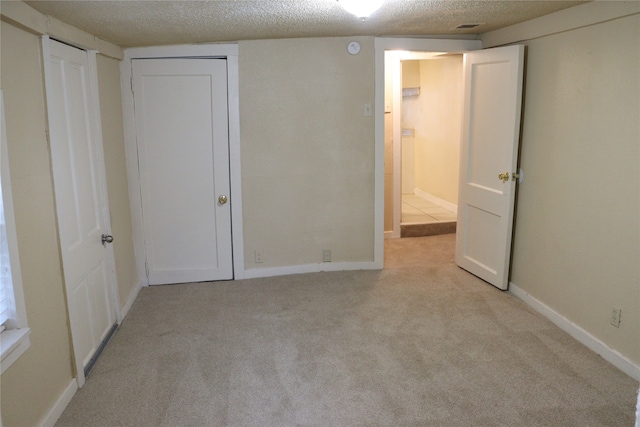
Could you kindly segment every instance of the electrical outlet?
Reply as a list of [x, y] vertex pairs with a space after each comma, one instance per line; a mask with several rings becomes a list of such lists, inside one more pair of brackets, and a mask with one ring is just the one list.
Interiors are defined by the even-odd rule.
[[331, 250], [327, 249], [324, 249], [322, 254], [323, 256], [323, 262], [331, 262]]
[[618, 328], [620, 324], [621, 320], [621, 309], [613, 306], [611, 308], [610, 320], [610, 324], [615, 327]]
[[263, 263], [264, 261], [264, 255], [263, 250], [259, 249], [257, 250], [255, 250], [254, 253], [255, 263]]

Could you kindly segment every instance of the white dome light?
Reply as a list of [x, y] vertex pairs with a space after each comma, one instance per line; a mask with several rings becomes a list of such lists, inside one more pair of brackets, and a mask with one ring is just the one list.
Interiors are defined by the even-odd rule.
[[348, 12], [360, 18], [366, 18], [381, 7], [384, 0], [339, 0], [340, 5]]

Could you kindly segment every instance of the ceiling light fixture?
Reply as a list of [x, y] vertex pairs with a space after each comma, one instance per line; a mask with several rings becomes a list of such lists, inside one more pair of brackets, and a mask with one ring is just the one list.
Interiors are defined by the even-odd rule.
[[360, 18], [364, 19], [368, 17], [382, 6], [384, 0], [338, 0], [343, 9], [352, 14]]

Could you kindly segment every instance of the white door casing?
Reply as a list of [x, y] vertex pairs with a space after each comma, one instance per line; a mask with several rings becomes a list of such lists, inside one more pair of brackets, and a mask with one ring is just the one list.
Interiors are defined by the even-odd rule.
[[77, 370], [77, 381], [81, 387], [84, 382], [84, 369], [117, 321], [117, 293], [112, 245], [102, 243], [102, 235], [109, 235], [108, 212], [104, 168], [97, 99], [97, 76], [95, 66], [95, 55], [49, 39], [45, 36], [43, 40], [47, 102], [53, 174], [59, 234], [73, 347]]
[[[374, 265], [381, 270], [384, 266], [384, 241], [385, 235], [384, 222], [385, 187], [384, 182], [385, 162], [395, 161], [400, 152], [399, 145], [394, 150], [394, 159], [385, 158], [385, 52], [390, 51], [433, 52], [456, 52], [471, 51], [481, 49], [483, 43], [479, 40], [426, 39], [408, 38], [383, 38], [375, 37], [375, 106], [374, 110], [375, 124], [375, 167], [374, 232]], [[394, 212], [394, 228], [399, 230], [400, 220], [400, 205], [398, 204]], [[400, 182], [394, 182], [394, 188], [400, 188]], [[393, 167], [400, 167], [399, 162]]]
[[[456, 263], [461, 267], [504, 291], [508, 288], [508, 281], [516, 187], [515, 173], [517, 169], [524, 65], [524, 46], [516, 45], [466, 53], [464, 60], [464, 105], [461, 149], [457, 236], [456, 241]], [[506, 181], [499, 178], [502, 173], [507, 173]]]
[[227, 68], [225, 59], [167, 58], [163, 59], [132, 59], [132, 81], [135, 122], [146, 267], [149, 284], [181, 283], [233, 279], [230, 188]]

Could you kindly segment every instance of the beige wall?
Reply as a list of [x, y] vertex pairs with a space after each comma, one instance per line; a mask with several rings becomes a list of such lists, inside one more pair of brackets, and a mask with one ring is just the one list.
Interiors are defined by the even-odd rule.
[[120, 80], [119, 60], [100, 55], [97, 56], [99, 92], [104, 155], [112, 233], [118, 285], [119, 302], [121, 307], [126, 303], [139, 280], [136, 269], [133, 245], [133, 240], [125, 155], [122, 107]]
[[[519, 189], [512, 272], [512, 282], [635, 363], [640, 364], [640, 118], [640, 49], [640, 16], [636, 15], [528, 41], [521, 163], [525, 178]], [[610, 306], [622, 308], [622, 322], [618, 329], [609, 325]]]
[[[374, 117], [364, 117], [364, 103], [374, 103], [374, 52], [373, 37], [321, 38], [247, 41], [239, 43], [240, 115], [245, 264], [247, 268], [302, 265], [322, 262], [322, 249], [331, 249], [333, 262], [373, 261], [374, 209]], [[359, 40], [362, 49], [358, 55], [349, 55], [345, 47], [350, 40]], [[264, 250], [264, 263], [258, 265], [253, 261], [256, 248]]]
[[421, 86], [420, 75], [420, 60], [403, 60], [402, 63], [402, 88], [413, 88]]
[[402, 62], [404, 88], [420, 87], [420, 95], [402, 97], [403, 111], [402, 123], [403, 129], [413, 129], [416, 135], [402, 137], [402, 190], [404, 194], [413, 194], [415, 189], [425, 192], [454, 205], [458, 204], [458, 176], [460, 156], [460, 144], [462, 116], [462, 55], [450, 57], [425, 60], [408, 60]]
[[[402, 96], [402, 115], [401, 122], [402, 130], [414, 130], [414, 136], [404, 135], [401, 138], [401, 184], [402, 194], [413, 194], [416, 187], [416, 167], [418, 159], [416, 157], [416, 137], [415, 132], [417, 127], [421, 126], [422, 118], [422, 112], [420, 103], [421, 99], [421, 95], [412, 95], [410, 96]], [[402, 88], [416, 88], [420, 89], [421, 85], [420, 78], [420, 60], [401, 60], [402, 76]]]
[[[638, 49], [640, 19], [637, 15], [529, 41], [521, 163], [526, 181], [520, 186], [512, 271], [513, 283], [640, 365], [640, 216], [639, 128], [640, 56]], [[373, 117], [363, 117], [363, 103], [373, 103], [373, 38], [359, 37], [363, 49], [357, 57], [346, 54], [346, 38], [248, 41], [240, 43], [240, 92], [245, 257], [248, 269], [320, 262], [323, 248], [332, 249], [334, 261], [369, 261], [373, 259], [373, 194], [374, 132]], [[0, 377], [3, 426], [36, 426], [72, 379], [71, 356], [57, 236], [49, 152], [45, 135], [44, 93], [39, 37], [2, 22], [1, 83], [4, 92], [17, 231], [28, 320], [32, 329], [31, 348]], [[114, 231], [126, 236], [129, 225], [123, 181], [118, 112], [113, 61], [99, 58], [99, 75], [109, 192], [112, 202]], [[116, 257], [122, 304], [135, 273], [127, 260], [133, 250], [117, 235]], [[608, 326], [610, 306], [623, 308], [621, 328]], [[253, 264], [255, 248], [265, 250], [265, 264]]]
[[46, 135], [45, 104], [40, 44], [39, 38], [2, 21], [1, 84], [4, 92], [8, 146], [19, 253], [28, 323], [32, 330], [30, 348], [0, 377], [2, 419], [4, 427], [37, 425], [72, 380], [72, 360], [64, 295], [51, 173], [51, 162]]
[[458, 192], [462, 111], [462, 55], [443, 58], [420, 61], [420, 76], [421, 94], [419, 98], [419, 109], [422, 113], [421, 120], [416, 124], [415, 151], [415, 183], [417, 188], [455, 205], [458, 205]]

